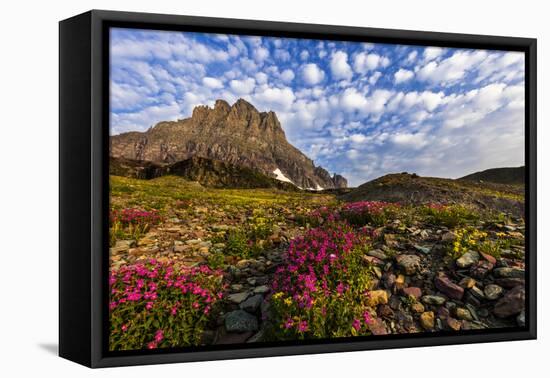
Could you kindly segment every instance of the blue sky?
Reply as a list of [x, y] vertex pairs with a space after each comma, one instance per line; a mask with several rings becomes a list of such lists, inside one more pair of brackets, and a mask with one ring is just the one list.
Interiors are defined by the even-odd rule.
[[275, 110], [290, 142], [328, 171], [344, 175], [353, 186], [388, 173], [407, 171], [422, 175], [454, 178], [487, 168], [524, 165], [524, 53], [348, 42], [123, 29], [111, 29], [111, 134], [133, 131], [143, 131], [161, 121], [188, 118], [196, 105], [204, 104], [212, 106], [216, 99], [224, 99], [231, 104], [242, 97], [261, 111]]

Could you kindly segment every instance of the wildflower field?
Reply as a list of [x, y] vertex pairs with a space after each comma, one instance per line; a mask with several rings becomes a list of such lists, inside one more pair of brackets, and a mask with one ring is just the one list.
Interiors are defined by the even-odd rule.
[[376, 337], [391, 334], [512, 327], [524, 325], [524, 221], [521, 215], [507, 213], [491, 207], [481, 208], [468, 203], [417, 203], [373, 201], [343, 201], [335, 193], [293, 191], [287, 192], [275, 189], [210, 189], [178, 177], [164, 176], [151, 181], [111, 176], [111, 188], [109, 304], [111, 350], [134, 350], [219, 344], [348, 337]]

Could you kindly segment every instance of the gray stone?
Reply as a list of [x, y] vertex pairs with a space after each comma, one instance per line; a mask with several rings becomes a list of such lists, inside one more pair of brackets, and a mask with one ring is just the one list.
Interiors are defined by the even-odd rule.
[[465, 253], [459, 258], [456, 261], [456, 265], [460, 268], [467, 268], [475, 264], [479, 261], [480, 257], [479, 253], [475, 251], [471, 250]]
[[433, 305], [439, 306], [444, 304], [446, 300], [444, 297], [435, 295], [424, 295], [426, 296], [422, 296], [421, 300], [424, 304]]
[[522, 269], [516, 268], [502, 267], [500, 268], [494, 268], [493, 273], [496, 277], [501, 278], [524, 278], [526, 272]]
[[231, 294], [226, 298], [230, 301], [234, 303], [239, 304], [247, 299], [250, 295], [250, 293], [248, 292], [239, 292], [241, 293], [237, 293]]
[[254, 332], [258, 330], [258, 321], [256, 317], [243, 310], [236, 310], [228, 313], [225, 317], [225, 327], [228, 332], [235, 332], [239, 333], [246, 332]]
[[398, 265], [407, 275], [411, 275], [417, 272], [420, 268], [420, 259], [418, 256], [414, 255], [397, 255], [396, 260]]
[[459, 319], [463, 320], [472, 321], [473, 319], [473, 318], [469, 310], [465, 308], [457, 307], [455, 311], [456, 313], [456, 317]]
[[494, 310], [494, 314], [498, 317], [503, 318], [518, 314], [524, 311], [525, 305], [525, 288], [522, 286], [516, 286], [511, 290], [504, 295], [495, 305]]
[[251, 313], [255, 313], [257, 311], [261, 304], [263, 300], [263, 296], [261, 294], [257, 294], [253, 296], [240, 303], [239, 307], [244, 310]]
[[503, 292], [504, 290], [503, 288], [497, 285], [493, 284], [488, 284], [484, 289], [484, 293], [487, 299], [491, 300], [495, 300], [499, 298]]
[[262, 285], [254, 288], [254, 293], [257, 294], [264, 294], [270, 291], [270, 288], [266, 285]]
[[388, 258], [386, 254], [382, 251], [379, 249], [375, 249], [367, 252], [367, 255], [370, 256], [375, 257], [379, 259], [384, 260]]
[[418, 251], [424, 254], [429, 254], [431, 250], [431, 248], [430, 247], [426, 247], [418, 245], [414, 245], [414, 248]]

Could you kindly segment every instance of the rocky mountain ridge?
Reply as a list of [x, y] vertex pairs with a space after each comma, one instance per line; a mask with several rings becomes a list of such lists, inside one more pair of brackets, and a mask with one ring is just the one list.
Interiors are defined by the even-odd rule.
[[156, 163], [173, 163], [188, 159], [194, 156], [225, 162], [233, 165], [251, 168], [259, 171], [267, 176], [290, 182], [300, 188], [309, 189], [330, 189], [347, 187], [347, 179], [337, 174], [332, 176], [324, 168], [314, 165], [313, 161], [289, 143], [275, 112], [259, 112], [254, 106], [241, 98], [230, 106], [225, 100], [217, 100], [213, 108], [203, 105], [195, 107], [190, 118], [174, 121], [161, 122], [144, 132], [130, 132], [117, 135], [111, 137], [110, 153], [112, 157], [148, 161]]

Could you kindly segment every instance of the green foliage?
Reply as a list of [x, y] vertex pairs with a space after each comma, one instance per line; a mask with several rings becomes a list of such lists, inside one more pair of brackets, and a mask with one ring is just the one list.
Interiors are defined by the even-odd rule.
[[468, 207], [461, 205], [448, 205], [450, 206], [442, 205], [433, 204], [429, 205], [423, 206], [419, 209], [419, 214], [429, 223], [436, 225], [439, 225], [451, 228], [468, 224], [474, 224], [479, 220], [479, 216], [476, 211]]

